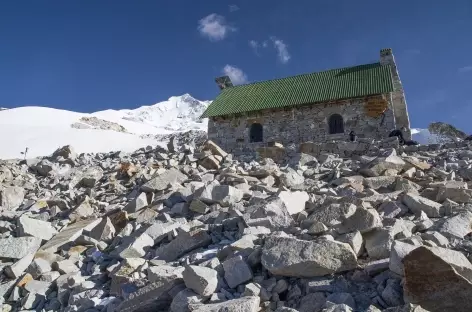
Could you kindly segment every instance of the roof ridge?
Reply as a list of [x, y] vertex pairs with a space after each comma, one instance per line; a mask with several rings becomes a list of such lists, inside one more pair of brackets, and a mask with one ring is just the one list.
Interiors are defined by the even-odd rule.
[[238, 85], [223, 89], [223, 91], [236, 88], [263, 83], [274, 81], [283, 80], [290, 78], [292, 78], [317, 74], [333, 71], [337, 70], [341, 71], [342, 70], [350, 69], [363, 66], [374, 65], [380, 65], [380, 62], [375, 62], [373, 63], [369, 63], [351, 66], [342, 67], [319, 71], [300, 74], [284, 77], [265, 80], [262, 80], [244, 84]]

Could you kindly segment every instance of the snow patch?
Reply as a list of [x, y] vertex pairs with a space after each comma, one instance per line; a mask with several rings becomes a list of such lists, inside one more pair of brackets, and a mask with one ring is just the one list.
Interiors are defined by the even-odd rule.
[[[28, 147], [28, 157], [46, 156], [51, 154], [58, 148], [65, 145], [72, 145], [78, 153], [106, 152], [119, 150], [130, 152], [148, 145], [161, 145], [165, 143], [155, 140], [154, 135], [165, 135], [194, 129], [207, 131], [207, 119], [201, 120], [199, 118], [211, 101], [199, 101], [187, 94], [181, 96], [175, 96], [166, 101], [149, 106], [145, 106], [132, 110], [107, 110], [89, 114], [44, 107], [22, 107], [4, 110], [0, 111], [0, 159], [22, 158], [21, 153]], [[124, 127], [130, 133], [100, 129], [72, 128], [73, 124], [83, 123], [84, 118], [90, 120], [90, 118], [98, 118]]]

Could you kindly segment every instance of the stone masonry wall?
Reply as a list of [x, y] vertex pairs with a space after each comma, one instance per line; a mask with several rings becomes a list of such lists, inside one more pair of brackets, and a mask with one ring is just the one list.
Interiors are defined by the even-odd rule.
[[[292, 107], [287, 109], [269, 110], [257, 112], [243, 116], [233, 116], [210, 118], [208, 125], [208, 137], [228, 152], [238, 155], [253, 152], [256, 148], [266, 146], [270, 142], [278, 142], [286, 146], [290, 144], [299, 144], [303, 142], [327, 142], [335, 140], [347, 141], [350, 130], [355, 131], [359, 138], [381, 139], [386, 137], [391, 129], [395, 128], [395, 119], [391, 103], [391, 96], [385, 95], [389, 102], [389, 107], [382, 117], [373, 118], [365, 115], [365, 104], [368, 98], [351, 99], [330, 103], [324, 103]], [[343, 117], [344, 125], [344, 134], [329, 134], [328, 119], [333, 114], [339, 114]], [[263, 143], [250, 143], [249, 130], [252, 123], [259, 123], [263, 125]]]

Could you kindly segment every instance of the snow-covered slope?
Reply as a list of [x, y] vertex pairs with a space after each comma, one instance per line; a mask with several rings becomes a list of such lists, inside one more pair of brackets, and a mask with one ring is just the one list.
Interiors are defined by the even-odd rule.
[[439, 139], [437, 135], [433, 134], [427, 129], [412, 128], [411, 131], [412, 135], [412, 139], [416, 141], [421, 144], [432, 144], [439, 143]]
[[[199, 120], [199, 118], [210, 102], [197, 100], [186, 94], [181, 96], [172, 97], [166, 101], [149, 106], [145, 106], [132, 110], [109, 110], [88, 114], [74, 112], [43, 107], [23, 107], [4, 110], [0, 111], [0, 159], [18, 158], [28, 146], [28, 157], [32, 157], [50, 155], [56, 149], [64, 145], [70, 144], [79, 152], [106, 152], [115, 150], [132, 151], [148, 145], [155, 145], [159, 143], [152, 139], [144, 139], [139, 136], [146, 134], [165, 134], [193, 129], [206, 130], [207, 120]], [[93, 117], [122, 126], [126, 132], [98, 129], [86, 121]]]

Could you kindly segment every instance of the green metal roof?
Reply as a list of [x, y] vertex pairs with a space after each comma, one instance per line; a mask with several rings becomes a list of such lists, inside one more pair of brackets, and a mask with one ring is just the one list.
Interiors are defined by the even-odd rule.
[[312, 103], [351, 98], [393, 92], [393, 84], [390, 66], [375, 63], [337, 69], [260, 82], [225, 88], [220, 93], [203, 114], [202, 118], [269, 109]]

